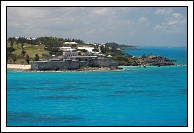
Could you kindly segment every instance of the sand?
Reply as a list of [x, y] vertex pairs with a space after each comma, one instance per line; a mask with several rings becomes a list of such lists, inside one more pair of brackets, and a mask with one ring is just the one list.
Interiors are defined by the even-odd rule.
[[31, 65], [27, 65], [15, 64], [7, 64], [7, 68], [11, 68], [24, 69], [30, 69], [31, 67]]
[[[48, 71], [50, 70], [46, 71], [42, 71], [45, 72], [53, 72], [51, 71], [56, 72], [71, 72], [75, 71], [76, 72], [81, 71], [79, 72], [86, 71], [86, 72], [89, 71], [87, 72], [92, 71], [117, 71], [121, 69], [117, 69], [105, 68], [91, 67], [86, 67], [86, 68], [75, 70], [68, 70], [64, 71], [66, 70], [56, 71], [52, 70]], [[7, 68], [11, 68], [20, 69], [28, 71], [32, 71], [29, 69], [31, 69], [31, 65], [27, 65], [15, 64], [7, 64]], [[40, 71], [34, 71], [37, 72], [42, 72]]]

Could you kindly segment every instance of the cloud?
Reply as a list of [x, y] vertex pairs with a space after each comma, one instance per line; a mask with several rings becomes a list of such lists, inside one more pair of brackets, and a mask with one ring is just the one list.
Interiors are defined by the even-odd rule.
[[99, 15], [106, 15], [108, 13], [109, 9], [107, 8], [97, 8], [93, 10], [93, 13]]
[[172, 14], [174, 18], [178, 18], [183, 16], [179, 13], [174, 13]]
[[172, 10], [173, 9], [167, 8], [159, 8], [161, 9], [157, 9], [155, 12], [155, 14], [163, 15], [167, 15], [171, 14]]
[[90, 43], [97, 42], [102, 43], [100, 42], [114, 41], [120, 43], [131, 43], [138, 44], [140, 37], [142, 42], [150, 38], [148, 43], [154, 41], [154, 38], [150, 37], [154, 34], [163, 33], [163, 36], [165, 36], [167, 32], [177, 32], [181, 33], [185, 31], [186, 23], [185, 11], [179, 12], [179, 7], [175, 12], [174, 8], [136, 7], [7, 7], [7, 21], [8, 37], [11, 36], [39, 37], [42, 36], [53, 36], [67, 38], [67, 37], [74, 38], [78, 38]]
[[142, 16], [144, 17], [140, 17], [138, 20], [139, 22], [145, 26], [145, 25], [148, 26], [149, 26], [150, 23], [148, 19], [146, 18], [148, 17]]
[[183, 14], [172, 11], [174, 10], [168, 9], [157, 9], [156, 12], [156, 14], [166, 15], [163, 20], [163, 21], [158, 24], [153, 28], [154, 32], [167, 32], [171, 33], [182, 32], [186, 32], [187, 18]]

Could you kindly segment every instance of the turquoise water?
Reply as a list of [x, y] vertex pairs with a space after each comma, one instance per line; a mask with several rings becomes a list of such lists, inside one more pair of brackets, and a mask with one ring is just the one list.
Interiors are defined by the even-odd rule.
[[[149, 67], [145, 68], [133, 67], [125, 67], [125, 71], [99, 72], [23, 72], [16, 70], [9, 70], [7, 74], [7, 125], [10, 126], [187, 126], [187, 66], [173, 66], [169, 67]], [[181, 58], [186, 61], [186, 59], [178, 56], [177, 54], [177, 59]]]
[[185, 47], [167, 47], [169, 48], [163, 47], [136, 47], [138, 48], [137, 50], [125, 49], [124, 52], [128, 53], [135, 56], [142, 56], [143, 54], [150, 55], [159, 55], [164, 56], [170, 59], [177, 60], [176, 64], [186, 64], [187, 62], [187, 48]]

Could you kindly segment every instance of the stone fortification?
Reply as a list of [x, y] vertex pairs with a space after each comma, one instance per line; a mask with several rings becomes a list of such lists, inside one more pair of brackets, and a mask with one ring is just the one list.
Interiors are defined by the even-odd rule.
[[64, 60], [62, 61], [37, 61], [31, 62], [31, 69], [34, 70], [44, 70], [42, 71], [51, 70], [76, 70], [86, 66], [95, 67], [101, 67], [116, 68], [118, 67], [118, 63], [109, 58], [93, 58], [85, 57], [87, 58], [82, 57], [82, 58]]
[[74, 70], [79, 69], [79, 61], [65, 60], [63, 61], [36, 61], [31, 63], [31, 69], [34, 70], [44, 70], [42, 71], [51, 70]]

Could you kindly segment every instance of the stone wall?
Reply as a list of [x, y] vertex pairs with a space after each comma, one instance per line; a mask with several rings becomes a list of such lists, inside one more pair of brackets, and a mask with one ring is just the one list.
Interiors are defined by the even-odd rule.
[[37, 61], [31, 62], [31, 69], [34, 70], [74, 70], [79, 69], [79, 61], [66, 60], [64, 61]]
[[98, 59], [94, 59], [89, 62], [89, 65], [93, 66], [104, 67], [118, 67], [118, 63], [112, 60], [113, 59], [105, 58], [96, 58]]
[[78, 52], [66, 51], [67, 52], [63, 52], [63, 56], [64, 58], [68, 58], [74, 56], [78, 56]]
[[109, 58], [88, 58], [87, 61], [72, 60], [68, 59], [70, 60], [67, 59], [63, 61], [37, 61], [31, 62], [31, 69], [34, 70], [44, 70], [42, 71], [51, 70], [76, 70], [80, 68], [81, 67], [87, 66], [96, 67], [107, 67], [111, 68], [112, 67], [116, 68], [118, 67], [118, 63]]

